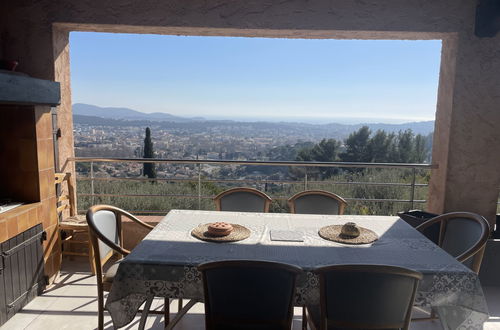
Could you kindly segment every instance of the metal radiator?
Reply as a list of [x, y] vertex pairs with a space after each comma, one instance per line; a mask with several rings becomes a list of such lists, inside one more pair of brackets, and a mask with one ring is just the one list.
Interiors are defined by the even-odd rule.
[[16, 236], [0, 244], [0, 326], [3, 324], [37, 295], [41, 294], [45, 287], [44, 270], [43, 249], [42, 242], [45, 237], [41, 223]]

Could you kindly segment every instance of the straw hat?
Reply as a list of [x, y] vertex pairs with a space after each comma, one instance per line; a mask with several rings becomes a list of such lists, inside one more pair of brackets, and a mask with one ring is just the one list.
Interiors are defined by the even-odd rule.
[[249, 229], [241, 225], [237, 224], [231, 224], [233, 229], [228, 235], [224, 236], [217, 236], [213, 235], [208, 232], [208, 227], [213, 223], [203, 224], [198, 226], [191, 231], [192, 236], [196, 238], [204, 241], [217, 242], [234, 242], [243, 240], [249, 237], [251, 233]]
[[332, 225], [323, 227], [318, 231], [319, 236], [327, 240], [347, 244], [366, 244], [371, 243], [378, 240], [378, 235], [371, 230], [366, 228], [357, 226], [354, 222], [349, 222], [343, 225]]

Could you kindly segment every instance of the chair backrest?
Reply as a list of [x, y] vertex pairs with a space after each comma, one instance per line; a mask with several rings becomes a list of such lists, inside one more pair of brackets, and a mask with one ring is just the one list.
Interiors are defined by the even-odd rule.
[[218, 211], [229, 211], [252, 212], [269, 212], [269, 208], [272, 200], [268, 195], [256, 189], [243, 187], [226, 190], [213, 198]]
[[293, 315], [293, 301], [295, 293], [296, 277], [302, 270], [295, 266], [271, 262], [258, 261], [234, 260], [206, 263], [201, 265], [197, 268], [202, 272], [204, 285], [206, 329], [290, 329]]
[[490, 230], [489, 223], [481, 216], [477, 214], [466, 212], [452, 212], [438, 216], [427, 221], [415, 228], [423, 233], [427, 228], [437, 223], [440, 223], [439, 246], [460, 261], [477, 273], [479, 272], [485, 245], [489, 236]]
[[86, 217], [89, 228], [89, 234], [93, 249], [96, 268], [96, 273], [99, 274], [103, 264], [116, 252], [120, 254], [127, 254], [128, 251], [125, 251], [122, 247], [123, 240], [121, 226], [121, 215], [117, 208], [106, 205], [96, 205], [88, 209]]
[[58, 194], [57, 203], [57, 213], [60, 218], [62, 214], [67, 208], [69, 211], [69, 216], [75, 216], [76, 214], [75, 191], [71, 179], [71, 173], [55, 173], [55, 182], [56, 186], [60, 184], [60, 190], [61, 192], [65, 191], [63, 186], [63, 182], [67, 184], [67, 193], [62, 193]]
[[405, 268], [381, 265], [336, 265], [317, 269], [315, 272], [319, 274], [320, 280], [320, 329], [336, 329], [340, 328], [367, 329], [407, 329], [410, 322], [412, 308], [418, 284], [422, 277], [421, 273]]
[[300, 192], [289, 198], [288, 203], [289, 204], [291, 213], [306, 214], [323, 214], [342, 215], [347, 204], [347, 202], [341, 197], [331, 192], [320, 190], [308, 190]]

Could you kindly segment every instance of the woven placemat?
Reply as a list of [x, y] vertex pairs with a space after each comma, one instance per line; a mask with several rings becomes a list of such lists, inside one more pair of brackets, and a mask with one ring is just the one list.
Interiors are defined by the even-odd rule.
[[208, 233], [208, 229], [209, 223], [200, 225], [192, 230], [191, 233], [194, 237], [204, 241], [215, 242], [234, 242], [243, 240], [249, 237], [251, 233], [249, 229], [241, 225], [237, 224], [231, 224], [233, 227], [233, 231], [229, 235], [225, 236], [214, 236]]
[[320, 237], [324, 239], [336, 242], [347, 244], [354, 244], [354, 245], [371, 243], [375, 241], [379, 238], [377, 234], [371, 230], [363, 227], [358, 227], [360, 231], [360, 235], [358, 237], [354, 238], [342, 235], [341, 232], [343, 225], [329, 225], [321, 228], [318, 233]]

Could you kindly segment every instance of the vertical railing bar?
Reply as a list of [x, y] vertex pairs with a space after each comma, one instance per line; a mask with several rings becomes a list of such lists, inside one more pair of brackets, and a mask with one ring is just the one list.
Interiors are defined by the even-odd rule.
[[412, 176], [411, 193], [411, 199], [410, 197], [411, 203], [411, 209], [414, 209], [414, 204], [415, 192], [416, 174], [416, 167], [412, 168]]
[[198, 210], [201, 210], [201, 195], [202, 191], [201, 184], [201, 165], [199, 162], [198, 167]]
[[95, 162], [91, 161], [90, 167], [91, 185], [91, 205], [92, 207], [95, 203], [94, 202], [94, 192], [95, 194], [94, 187], [94, 174], [93, 167], [94, 163]]
[[308, 178], [307, 167], [305, 167], [304, 182], [304, 190], [308, 190]]

